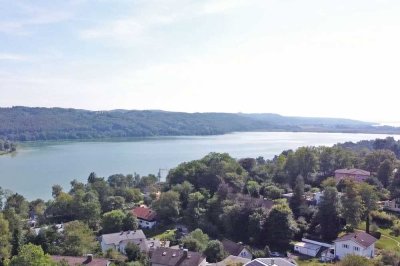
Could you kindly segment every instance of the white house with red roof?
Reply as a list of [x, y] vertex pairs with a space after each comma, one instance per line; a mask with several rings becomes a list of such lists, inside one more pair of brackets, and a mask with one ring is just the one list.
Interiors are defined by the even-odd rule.
[[335, 178], [337, 182], [345, 178], [348, 178], [353, 180], [357, 182], [362, 182], [366, 180], [366, 179], [370, 177], [370, 172], [361, 169], [357, 169], [354, 168], [350, 169], [341, 169], [335, 170]]
[[375, 256], [375, 243], [377, 240], [376, 238], [362, 231], [357, 231], [359, 232], [351, 233], [347, 234], [339, 238], [334, 241], [335, 257], [341, 259], [347, 255], [353, 254], [366, 257], [371, 258]]
[[146, 206], [142, 205], [142, 206], [132, 209], [132, 213], [137, 217], [139, 222], [139, 226], [142, 228], [152, 229], [156, 224], [156, 212], [150, 208], [149, 208]]

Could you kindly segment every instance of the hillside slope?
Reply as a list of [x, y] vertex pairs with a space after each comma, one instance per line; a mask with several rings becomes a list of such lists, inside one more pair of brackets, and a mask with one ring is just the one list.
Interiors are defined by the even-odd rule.
[[13, 108], [0, 108], [0, 138], [19, 141], [38, 140], [85, 139], [122, 137], [135, 137], [185, 135], [204, 135], [221, 134], [239, 131], [304, 131], [327, 132], [353, 132], [376, 133], [400, 133], [399, 128], [387, 127], [375, 127], [368, 123], [344, 119], [302, 118], [287, 117], [271, 114], [245, 114], [223, 113], [184, 113], [180, 112], [124, 110], [102, 111], [91, 111], [75, 109], [53, 108], [11, 107]]

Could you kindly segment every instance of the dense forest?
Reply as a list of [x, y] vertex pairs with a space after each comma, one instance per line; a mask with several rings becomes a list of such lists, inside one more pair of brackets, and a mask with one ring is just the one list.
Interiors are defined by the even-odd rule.
[[121, 110], [105, 111], [91, 111], [74, 109], [52, 108], [11, 107], [13, 108], [0, 108], [0, 138], [16, 141], [83, 139], [123, 137], [138, 137], [184, 135], [211, 135], [242, 131], [283, 131], [342, 132], [385, 133], [400, 133], [400, 129], [392, 127], [376, 127], [369, 123], [344, 119], [286, 117], [273, 114], [244, 114], [222, 113], [182, 113], [178, 112]]
[[[117, 174], [104, 178], [91, 173], [86, 182], [72, 181], [70, 189], [66, 190], [58, 185], [54, 185], [52, 191], [53, 199], [46, 202], [40, 199], [29, 202], [22, 195], [0, 190], [0, 237], [1, 243], [0, 258], [6, 259], [12, 257], [10, 265], [14, 266], [26, 250], [37, 248], [41, 252], [60, 255], [81, 255], [88, 253], [113, 259], [115, 265], [149, 265], [148, 258], [143, 255], [120, 257], [116, 251], [102, 254], [95, 238], [103, 233], [117, 232], [138, 228], [137, 219], [128, 212], [133, 206], [144, 203], [156, 210], [159, 224], [156, 232], [146, 231], [147, 236], [158, 234], [160, 230], [173, 228], [177, 224], [185, 224], [192, 232], [185, 237], [169, 229], [164, 238], [174, 244], [180, 244], [192, 251], [202, 252], [210, 262], [220, 261], [227, 255], [221, 246], [220, 240], [228, 238], [234, 241], [245, 243], [255, 258], [269, 256], [271, 250], [285, 251], [292, 250], [291, 243], [304, 237], [327, 242], [334, 240], [339, 234], [356, 230], [365, 230], [379, 238], [383, 229], [391, 233], [390, 237], [398, 237], [400, 233], [400, 222], [396, 216], [379, 209], [379, 201], [400, 197], [400, 158], [390, 149], [400, 143], [389, 138], [352, 144], [348, 143], [329, 147], [302, 147], [295, 150], [287, 150], [269, 160], [260, 157], [235, 159], [228, 154], [211, 153], [201, 159], [182, 163], [170, 171], [166, 183], [160, 183], [155, 175], [142, 176]], [[395, 265], [400, 261], [397, 246], [381, 242], [379, 249], [379, 257], [362, 263], [366, 266]], [[333, 177], [335, 169], [353, 167], [370, 171], [372, 176], [364, 182], [357, 183], [349, 179], [337, 183]], [[38, 225], [43, 226], [62, 222], [66, 225], [64, 232], [58, 232], [57, 228], [50, 226], [42, 229], [38, 235], [33, 234], [25, 220], [35, 214]], [[308, 199], [316, 192], [322, 192], [321, 202], [317, 204]], [[293, 193], [290, 198], [285, 198], [284, 193]], [[339, 265], [360, 265], [343, 263]]]
[[389, 150], [393, 152], [397, 157], [398, 158], [400, 158], [400, 140], [396, 141], [393, 137], [388, 137], [384, 139], [366, 140], [360, 141], [355, 143], [351, 142], [347, 142], [339, 144], [337, 144], [337, 146], [359, 152], [363, 152], [361, 151], [367, 152], [373, 150]]

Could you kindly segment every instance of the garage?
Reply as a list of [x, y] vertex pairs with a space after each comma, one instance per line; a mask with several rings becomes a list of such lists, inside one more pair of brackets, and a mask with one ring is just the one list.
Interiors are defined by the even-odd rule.
[[295, 251], [301, 254], [307, 255], [312, 257], [316, 257], [316, 256], [319, 251], [321, 247], [321, 246], [315, 244], [303, 242], [299, 242], [294, 245], [294, 251]]

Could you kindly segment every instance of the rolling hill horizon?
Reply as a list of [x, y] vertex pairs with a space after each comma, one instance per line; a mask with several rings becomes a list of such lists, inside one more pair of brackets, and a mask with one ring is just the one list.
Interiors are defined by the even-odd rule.
[[211, 112], [198, 113], [175, 112], [160, 110], [132, 110], [118, 109], [106, 111], [92, 111], [81, 109], [52, 107], [54, 108], [14, 106], [14, 107], [0, 108], [0, 138], [18, 141], [53, 140], [76, 139], [88, 139], [122, 137], [172, 136], [195, 135], [216, 135], [234, 132], [255, 131], [326, 132], [400, 134], [400, 128], [388, 126], [376, 126], [377, 123], [341, 118], [287, 116], [271, 113], [233, 113]]

